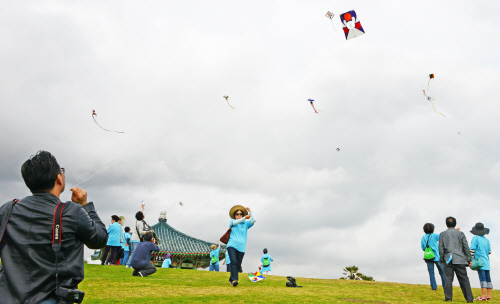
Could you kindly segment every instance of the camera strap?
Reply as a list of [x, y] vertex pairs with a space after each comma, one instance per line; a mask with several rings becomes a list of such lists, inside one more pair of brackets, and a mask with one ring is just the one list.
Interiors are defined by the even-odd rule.
[[59, 202], [56, 207], [54, 214], [53, 229], [52, 248], [55, 254], [56, 282], [56, 292], [59, 288], [58, 279], [58, 258], [59, 252], [61, 248], [62, 234], [62, 216], [63, 210], [65, 206], [65, 203]]
[[0, 228], [0, 244], [2, 240], [6, 230], [7, 225], [11, 215], [13, 207], [19, 200], [20, 199], [13, 199], [11, 203], [11, 206], [8, 208], [6, 213], [5, 214], [3, 219], [2, 220], [2, 224]]

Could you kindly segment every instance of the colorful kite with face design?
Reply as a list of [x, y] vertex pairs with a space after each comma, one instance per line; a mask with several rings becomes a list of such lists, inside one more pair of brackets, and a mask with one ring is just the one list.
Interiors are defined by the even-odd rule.
[[357, 19], [357, 15], [353, 9], [352, 11], [350, 11], [340, 15], [340, 17], [341, 21], [344, 26], [343, 29], [345, 34], [346, 40], [348, 40], [359, 36], [365, 34], [365, 32], [361, 24]]

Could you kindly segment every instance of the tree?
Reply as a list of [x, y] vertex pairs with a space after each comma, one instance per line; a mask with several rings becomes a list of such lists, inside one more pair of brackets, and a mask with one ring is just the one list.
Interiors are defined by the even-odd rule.
[[354, 265], [352, 266], [345, 267], [343, 270], [345, 272], [343, 273], [344, 277], [339, 278], [341, 279], [352, 280], [359, 280], [370, 281], [374, 281], [373, 277], [368, 276], [361, 274], [363, 273], [358, 272], [359, 268]]

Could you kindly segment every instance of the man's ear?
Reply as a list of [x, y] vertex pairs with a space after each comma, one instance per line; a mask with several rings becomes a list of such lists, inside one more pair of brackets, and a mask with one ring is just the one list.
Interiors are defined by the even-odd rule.
[[58, 174], [56, 179], [55, 184], [54, 186], [59, 185], [63, 185], [63, 178], [61, 174]]

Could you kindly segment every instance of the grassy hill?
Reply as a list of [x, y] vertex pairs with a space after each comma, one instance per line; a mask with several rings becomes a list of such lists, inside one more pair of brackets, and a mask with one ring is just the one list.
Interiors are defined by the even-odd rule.
[[[445, 296], [440, 285], [438, 291], [431, 291], [429, 285], [417, 285], [393, 283], [296, 278], [298, 283], [303, 288], [289, 288], [285, 287], [286, 277], [276, 276], [268, 276], [265, 280], [255, 283], [250, 281], [247, 274], [240, 274], [239, 287], [233, 287], [228, 284], [229, 273], [173, 269], [159, 269], [154, 275], [144, 278], [131, 276], [132, 269], [128, 269], [123, 266], [104, 266], [87, 264], [85, 268], [85, 280], [78, 287], [86, 293], [84, 303], [138, 303], [142, 304], [151, 303], [190, 303], [194, 302], [205, 303], [379, 303], [442, 303]], [[460, 288], [454, 287], [454, 302], [465, 303]], [[493, 299], [487, 303], [500, 303], [500, 292], [494, 290], [492, 295]], [[472, 289], [475, 297], [480, 295], [480, 289]]]

